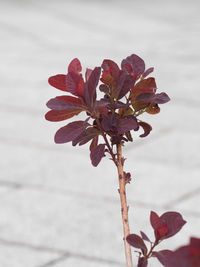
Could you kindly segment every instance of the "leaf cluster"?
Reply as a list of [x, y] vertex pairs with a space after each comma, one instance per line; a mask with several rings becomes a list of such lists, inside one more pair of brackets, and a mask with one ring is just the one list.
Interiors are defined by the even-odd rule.
[[[49, 121], [55, 122], [69, 119], [85, 111], [86, 119], [74, 121], [59, 129], [55, 135], [55, 142], [59, 144], [63, 143], [72, 142], [72, 146], [79, 145], [84, 145], [90, 141], [90, 157], [93, 165], [97, 166], [107, 151], [110, 154], [113, 161], [116, 161], [115, 154], [112, 147], [117, 144], [122, 144], [133, 141], [131, 131], [138, 131], [141, 127], [144, 131], [139, 137], [145, 137], [151, 132], [152, 128], [149, 124], [137, 118], [145, 112], [152, 114], [157, 114], [160, 110], [159, 105], [168, 102], [170, 99], [166, 93], [157, 93], [157, 88], [155, 78], [151, 77], [147, 78], [148, 75], [153, 72], [153, 68], [145, 69], [145, 62], [138, 56], [134, 54], [122, 60], [121, 64], [121, 68], [113, 61], [109, 59], [104, 60], [100, 67], [96, 67], [93, 69], [87, 69], [84, 76], [82, 74], [82, 67], [80, 61], [76, 58], [71, 61], [69, 65], [67, 74], [60, 74], [50, 77], [48, 81], [50, 85], [71, 95], [56, 96], [47, 102], [47, 107], [51, 110], [46, 113], [45, 118]], [[99, 144], [99, 136], [103, 137], [104, 142]], [[97, 89], [101, 94], [100, 99], [97, 99]]]
[[[129, 244], [134, 247], [140, 250], [139, 253], [138, 263], [137, 267], [147, 267], [149, 258], [155, 257], [166, 267], [178, 267], [183, 266], [192, 267], [192, 265], [180, 265], [180, 259], [183, 251], [182, 250], [178, 258], [176, 256], [181, 251], [175, 252], [168, 250], [154, 251], [155, 248], [160, 242], [173, 236], [179, 232], [186, 222], [182, 217], [180, 213], [176, 212], [166, 212], [160, 216], [156, 213], [152, 211], [150, 215], [150, 222], [152, 227], [154, 231], [154, 241], [151, 241], [145, 233], [141, 231], [140, 235], [132, 234], [128, 235], [126, 239]], [[144, 242], [148, 242], [150, 245], [149, 250]], [[200, 252], [200, 246], [199, 249]]]

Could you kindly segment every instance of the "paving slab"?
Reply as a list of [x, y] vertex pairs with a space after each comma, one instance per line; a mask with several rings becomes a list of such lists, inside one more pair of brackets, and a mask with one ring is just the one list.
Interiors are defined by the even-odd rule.
[[[155, 66], [155, 74], [159, 91], [166, 91], [172, 99], [170, 103], [161, 107], [161, 113], [155, 116], [143, 116], [153, 127], [152, 135], [145, 139], [136, 139], [135, 145], [130, 144], [123, 152], [127, 158], [125, 168], [133, 174], [133, 183], [127, 187], [130, 207], [131, 232], [138, 233], [143, 229], [151, 238], [153, 233], [149, 223], [149, 214], [151, 209], [161, 214], [168, 210], [180, 211], [188, 222], [176, 236], [160, 244], [160, 248], [175, 248], [188, 242], [190, 236], [198, 236], [200, 213], [197, 203], [199, 203], [199, 189], [200, 158], [198, 153], [200, 128], [199, 123], [200, 92], [199, 59], [199, 1], [170, 0], [163, 2], [158, 0], [148, 1], [115, 0], [103, 1], [92, 0], [26, 1], [22, 0], [12, 1], [0, 1], [1, 10], [0, 53], [1, 60], [0, 71], [1, 86], [0, 115], [1, 124], [0, 139], [1, 158], [0, 163], [0, 244], [1, 248], [0, 265], [11, 267], [44, 267], [51, 266], [62, 267], [67, 266], [94, 267], [115, 266], [114, 261], [117, 267], [124, 259], [122, 242], [120, 210], [117, 192], [118, 184], [116, 174], [111, 161], [104, 159], [98, 168], [92, 168], [89, 158], [88, 147], [74, 148], [69, 144], [58, 146], [53, 143], [53, 137], [57, 129], [66, 122], [56, 124], [45, 121], [43, 117], [47, 109], [45, 105], [46, 101], [54, 96], [63, 94], [47, 84], [48, 76], [66, 72], [69, 61], [77, 56], [83, 64], [83, 69], [100, 65], [103, 58], [113, 58], [119, 65], [123, 58], [132, 53], [138, 54], [145, 60], [147, 67]], [[150, 266], [156, 267], [161, 265], [156, 261], [151, 261]], [[65, 253], [70, 256], [66, 259]]]
[[53, 258], [57, 256], [58, 258], [58, 253], [48, 252], [35, 251], [27, 248], [23, 248], [15, 246], [2, 245], [0, 240], [0, 251], [1, 249], [0, 258], [0, 265], [4, 267], [12, 267], [10, 266], [16, 267], [20, 267], [25, 266], [30, 267], [34, 267], [45, 264], [45, 262], [49, 261]]
[[[53, 265], [55, 267], [73, 267], [77, 266], [82, 267], [117, 267], [124, 266], [124, 264], [105, 263], [100, 261], [101, 262], [92, 261], [88, 261], [83, 259], [69, 258], [69, 259], [62, 261], [57, 264]], [[41, 267], [43, 267], [42, 265]]]

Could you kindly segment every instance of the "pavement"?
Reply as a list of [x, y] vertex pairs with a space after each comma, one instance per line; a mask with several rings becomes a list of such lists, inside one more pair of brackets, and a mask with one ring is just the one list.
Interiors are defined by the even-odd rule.
[[[47, 100], [62, 93], [47, 84], [48, 77], [60, 73], [65, 73], [71, 59], [78, 57], [85, 68], [100, 65], [104, 58], [109, 58], [119, 63], [127, 56], [134, 53], [142, 57], [148, 67], [154, 66], [157, 83], [159, 90], [167, 92], [171, 98], [171, 102], [161, 107], [161, 113], [154, 116], [146, 116], [146, 120], [153, 126], [153, 132], [145, 140], [135, 136], [135, 141], [124, 149], [124, 155], [127, 159], [124, 169], [131, 172], [133, 177], [132, 184], [127, 185], [131, 233], [138, 233], [141, 229], [153, 238], [153, 232], [149, 223], [149, 216], [151, 209], [161, 214], [167, 211], [179, 211], [187, 223], [177, 235], [160, 245], [160, 249], [174, 249], [188, 242], [191, 236], [199, 237], [200, 213], [200, 150], [200, 92], [199, 88], [200, 80], [199, 70], [200, 66], [200, 21], [199, 12], [200, 4], [198, 0], [189, 1], [179, 0], [160, 1], [156, 0], [149, 1], [79, 0], [70, 1], [64, 0], [55, 1], [51, 0], [31, 1], [27, 0], [0, 0], [1, 13], [0, 20], [0, 75], [1, 87], [0, 110], [0, 149], [1, 153], [0, 168], [0, 267], [110, 267], [125, 266], [122, 238], [122, 230], [118, 188], [117, 173], [111, 161], [104, 158], [97, 168], [92, 167], [89, 158], [88, 146], [75, 148], [69, 144], [57, 145], [53, 142], [54, 132], [67, 122], [51, 123], [44, 120]], [[156, 259], [152, 259], [148, 267], [157, 267], [161, 266]], [[137, 259], [137, 254], [133, 252], [135, 264]]]

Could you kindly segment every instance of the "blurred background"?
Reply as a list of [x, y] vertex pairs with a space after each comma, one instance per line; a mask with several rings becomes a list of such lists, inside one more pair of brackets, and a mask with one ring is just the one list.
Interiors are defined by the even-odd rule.
[[[151, 135], [144, 139], [137, 139], [124, 150], [124, 155], [127, 159], [124, 170], [132, 172], [133, 181], [127, 186], [131, 232], [138, 233], [141, 229], [153, 238], [153, 233], [149, 221], [150, 210], [154, 210], [160, 215], [167, 211], [180, 211], [187, 223], [177, 235], [160, 245], [160, 249], [174, 249], [181, 245], [188, 243], [190, 235], [199, 237], [200, 209], [200, 158], [199, 154], [200, 142], [200, 125], [199, 121], [200, 103], [200, 78], [199, 74], [200, 64], [200, 32], [199, 1], [173, 0], [164, 1], [156, 0], [123, 0], [72, 0], [43, 0], [39, 1], [19, 0], [0, 0], [0, 77], [1, 87], [0, 110], [0, 147], [1, 151], [0, 170], [0, 267], [106, 267], [125, 266], [120, 207], [119, 203], [117, 173], [112, 162], [105, 157], [97, 168], [92, 167], [87, 146], [75, 148], [70, 144], [56, 145], [53, 140], [56, 130], [68, 122], [53, 123], [45, 121], [44, 115], [47, 111], [45, 104], [48, 99], [63, 94], [47, 84], [48, 77], [60, 73], [66, 73], [69, 62], [76, 57], [80, 59], [84, 68], [92, 68], [101, 64], [105, 57], [120, 63], [122, 59], [134, 53], [143, 58], [147, 67], [155, 66], [154, 74], [160, 92], [165, 91], [171, 98], [171, 102], [161, 106], [161, 114], [144, 117], [153, 127]], [[161, 265], [155, 260], [151, 260], [149, 267]], [[135, 263], [138, 255], [133, 252]]]

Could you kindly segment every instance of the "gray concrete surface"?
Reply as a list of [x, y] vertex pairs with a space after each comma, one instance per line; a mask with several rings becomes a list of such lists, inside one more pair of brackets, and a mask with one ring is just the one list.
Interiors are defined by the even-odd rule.
[[[126, 169], [132, 172], [134, 178], [132, 183], [128, 186], [131, 232], [138, 233], [140, 229], [153, 236], [149, 221], [149, 214], [152, 209], [160, 214], [168, 210], [179, 211], [188, 222], [177, 236], [163, 242], [159, 247], [173, 249], [188, 242], [190, 236], [199, 236], [200, 210], [200, 186], [199, 182], [200, 172], [200, 125], [199, 121], [200, 103], [199, 77], [200, 63], [200, 35], [199, 1], [195, 0], [190, 1], [178, 0], [160, 1], [156, 0], [148, 1], [98, 1], [92, 0], [56, 1], [48, 0], [36, 1], [20, 0], [6, 1], [0, 0], [0, 7], [0, 75], [1, 87], [0, 110], [0, 149], [1, 153], [0, 168], [0, 267], [92, 267], [125, 266], [124, 262], [119, 201], [118, 197], [116, 172], [111, 161], [105, 158], [98, 168], [92, 167], [89, 160], [87, 147], [75, 148], [70, 145], [54, 145], [53, 138], [55, 131], [66, 122], [51, 123], [44, 120], [44, 114], [47, 110], [45, 104], [48, 99], [62, 93], [47, 85], [47, 77], [59, 73], [65, 73], [70, 60], [77, 56], [85, 67], [93, 67], [100, 64], [104, 58], [110, 58], [119, 63], [125, 57], [133, 53], [137, 54], [144, 59], [148, 67], [155, 66], [154, 74], [160, 91], [166, 91], [172, 99], [170, 103], [163, 106], [159, 115], [146, 117], [153, 127], [151, 135], [144, 140], [138, 138], [123, 151], [127, 158]], [[153, 259], [148, 266], [156, 267], [161, 265]], [[137, 255], [133, 251], [135, 263]]]

